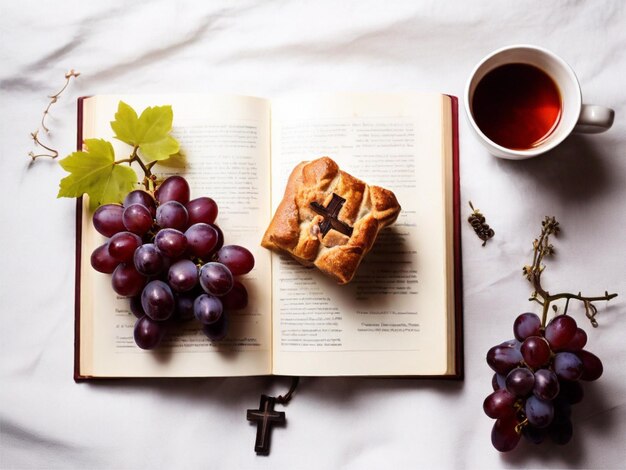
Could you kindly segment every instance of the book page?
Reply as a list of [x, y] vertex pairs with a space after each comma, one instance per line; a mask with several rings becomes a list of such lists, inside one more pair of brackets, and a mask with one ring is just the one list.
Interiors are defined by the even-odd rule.
[[356, 95], [341, 94], [288, 97], [272, 102], [272, 203], [274, 210], [282, 198], [288, 176], [295, 165], [301, 161], [329, 155], [343, 170], [372, 185], [378, 185], [393, 191], [403, 209], [395, 224], [382, 230], [372, 250], [365, 258], [351, 283], [341, 287], [315, 269], [306, 269], [286, 255], [275, 255], [273, 261], [273, 315], [274, 373], [290, 375], [438, 375], [449, 373], [448, 347], [449, 343], [449, 306], [452, 296], [447, 279], [449, 265], [446, 235], [446, 179], [450, 177], [444, 159], [444, 140], [443, 109], [450, 106], [449, 98], [436, 94], [378, 94]]
[[83, 212], [83, 229], [81, 285], [81, 374], [99, 376], [227, 376], [271, 374], [271, 255], [259, 246], [259, 234], [263, 232], [270, 216], [270, 180], [269, 157], [270, 106], [267, 100], [244, 97], [183, 95], [159, 96], [98, 96], [85, 101], [84, 138], [96, 137], [110, 140], [114, 145], [118, 159], [130, 153], [130, 147], [114, 139], [109, 122], [113, 119], [120, 99], [127, 102], [139, 113], [147, 106], [172, 104], [174, 114], [173, 134], [179, 141], [187, 162], [186, 168], [166, 168], [158, 164], [154, 169], [159, 175], [182, 174], [190, 182], [192, 198], [206, 196], [213, 198], [218, 204], [219, 212], [216, 222], [224, 232], [225, 244], [245, 245], [255, 256], [255, 268], [241, 279], [249, 292], [249, 306], [244, 310], [229, 313], [230, 324], [227, 339], [213, 343], [202, 333], [199, 322], [191, 321], [177, 326], [157, 350], [143, 351], [134, 344], [133, 329], [136, 319], [129, 309], [129, 300], [116, 295], [111, 286], [111, 276], [95, 272], [91, 267], [89, 259], [93, 249], [106, 241], [91, 225], [91, 216], [86, 205]]

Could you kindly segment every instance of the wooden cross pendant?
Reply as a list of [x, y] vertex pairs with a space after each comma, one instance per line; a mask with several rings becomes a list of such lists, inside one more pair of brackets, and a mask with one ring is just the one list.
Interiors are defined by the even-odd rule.
[[273, 425], [284, 424], [286, 420], [284, 412], [278, 412], [273, 410], [276, 402], [276, 398], [264, 395], [261, 395], [260, 405], [258, 410], [247, 410], [247, 420], [257, 423], [257, 431], [255, 445], [255, 452], [258, 454], [269, 455], [270, 439], [271, 428]]
[[347, 236], [352, 236], [353, 228], [338, 219], [338, 215], [342, 207], [346, 200], [334, 193], [333, 193], [331, 202], [325, 207], [316, 202], [311, 202], [310, 205], [311, 209], [318, 214], [323, 216], [324, 218], [319, 225], [322, 235], [325, 236], [331, 228], [332, 228]]

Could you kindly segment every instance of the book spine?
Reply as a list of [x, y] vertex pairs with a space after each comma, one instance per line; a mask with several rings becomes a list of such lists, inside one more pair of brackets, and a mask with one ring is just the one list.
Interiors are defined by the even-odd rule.
[[453, 208], [454, 254], [455, 314], [455, 367], [456, 371], [455, 378], [462, 380], [464, 377], [464, 359], [463, 322], [462, 267], [461, 220], [460, 191], [459, 131], [458, 98], [454, 96], [450, 96], [452, 109], [452, 128], [453, 172]]
[[[85, 379], [80, 373], [80, 316], [81, 294], [80, 284], [81, 282], [81, 253], [82, 231], [82, 197], [78, 197], [76, 203], [76, 219], [75, 217], [76, 231], [75, 262], [75, 298], [74, 311], [75, 315], [74, 330], [74, 368], [73, 377], [75, 382], [81, 381]], [[77, 137], [76, 148], [78, 151], [82, 150], [83, 136], [83, 102], [86, 97], [80, 97], [77, 101]]]

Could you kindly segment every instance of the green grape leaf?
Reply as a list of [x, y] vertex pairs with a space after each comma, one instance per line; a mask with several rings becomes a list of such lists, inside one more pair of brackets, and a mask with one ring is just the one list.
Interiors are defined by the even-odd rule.
[[170, 155], [168, 159], [159, 161], [159, 165], [162, 166], [172, 168], [178, 168], [183, 169], [187, 167], [187, 162], [185, 154], [180, 152]]
[[86, 193], [90, 199], [90, 207], [94, 209], [103, 204], [121, 202], [126, 195], [134, 189], [138, 179], [134, 170], [128, 166], [114, 163], [114, 151], [111, 143], [101, 139], [85, 139], [86, 151], [77, 151], [59, 161], [60, 166], [70, 174], [61, 180], [59, 192], [57, 197], [79, 197]]
[[146, 108], [139, 117], [133, 108], [120, 100], [115, 116], [115, 120], [110, 123], [116, 138], [134, 147], [138, 147], [145, 161], [164, 160], [179, 151], [179, 142], [169, 134], [172, 128], [173, 114], [171, 105], [150, 107]]

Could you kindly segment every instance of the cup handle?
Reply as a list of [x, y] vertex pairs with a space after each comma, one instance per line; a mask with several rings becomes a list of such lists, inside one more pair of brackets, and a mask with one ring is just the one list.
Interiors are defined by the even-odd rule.
[[614, 117], [615, 113], [613, 109], [607, 107], [596, 105], [589, 105], [583, 104], [581, 110], [578, 121], [574, 129], [574, 132], [583, 133], [600, 133], [609, 129], [612, 125], [614, 121]]

